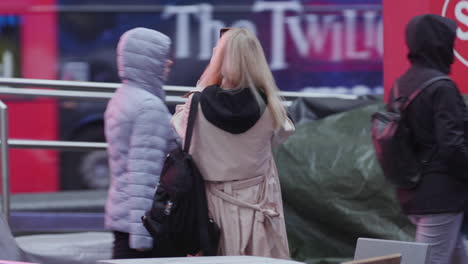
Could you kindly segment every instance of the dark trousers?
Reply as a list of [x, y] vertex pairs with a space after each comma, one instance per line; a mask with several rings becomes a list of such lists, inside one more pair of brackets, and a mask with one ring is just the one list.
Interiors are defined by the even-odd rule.
[[113, 255], [113, 259], [122, 259], [145, 258], [151, 258], [152, 256], [152, 252], [150, 251], [141, 252], [136, 250], [129, 247], [129, 234], [127, 233], [122, 232], [114, 231], [114, 240]]

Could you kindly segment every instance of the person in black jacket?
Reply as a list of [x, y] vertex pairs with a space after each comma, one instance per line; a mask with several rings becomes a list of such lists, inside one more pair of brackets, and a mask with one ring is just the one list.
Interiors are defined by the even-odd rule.
[[[418, 186], [411, 190], [399, 189], [398, 195], [403, 211], [417, 227], [416, 236], [416, 241], [431, 244], [429, 260], [431, 264], [462, 263], [468, 263], [461, 230], [464, 205], [467, 199], [468, 165], [467, 147], [465, 142], [464, 121], [467, 111], [462, 97], [454, 82], [449, 80], [440, 80], [425, 88], [419, 96], [415, 98], [406, 111], [406, 123], [410, 129], [416, 152], [420, 159], [429, 161], [423, 168], [423, 177]], [[409, 49], [408, 58], [412, 66], [399, 78], [394, 86], [399, 96], [408, 96], [422, 84], [432, 78], [449, 74], [454, 58], [454, 47], [457, 26], [455, 21], [436, 15], [424, 15], [414, 17], [406, 27], [406, 42]]]

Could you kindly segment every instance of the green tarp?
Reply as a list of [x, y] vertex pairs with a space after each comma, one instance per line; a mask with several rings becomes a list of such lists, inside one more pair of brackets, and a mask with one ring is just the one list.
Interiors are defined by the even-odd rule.
[[286, 221], [292, 257], [297, 260], [313, 263], [338, 263], [344, 258], [353, 258], [357, 237], [363, 237], [411, 241], [414, 236], [414, 227], [401, 212], [393, 187], [385, 180], [375, 157], [370, 135], [370, 115], [383, 108], [383, 104], [374, 104], [362, 108], [330, 116], [324, 119], [300, 125], [296, 129], [296, 133], [284, 144], [275, 150], [275, 154], [282, 187]]

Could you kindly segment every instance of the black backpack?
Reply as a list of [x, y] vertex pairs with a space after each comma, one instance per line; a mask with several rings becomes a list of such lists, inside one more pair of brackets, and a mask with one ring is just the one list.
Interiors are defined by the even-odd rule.
[[194, 255], [200, 252], [205, 256], [216, 256], [220, 232], [215, 223], [209, 219], [205, 189], [205, 182], [189, 152], [193, 129], [197, 114], [201, 93], [197, 92], [193, 96], [187, 126], [184, 149], [178, 148], [172, 151], [166, 158], [161, 174], [160, 183], [154, 196], [152, 207], [142, 218], [143, 224], [154, 239], [153, 257], [183, 257], [189, 255]]
[[[388, 180], [399, 188], [408, 189], [412, 189], [416, 187], [420, 181], [422, 176], [422, 167], [431, 160], [420, 160], [416, 155], [413, 147], [414, 143], [411, 137], [411, 132], [404, 121], [405, 111], [414, 99], [428, 86], [440, 80], [452, 80], [446, 76], [440, 76], [432, 78], [421, 85], [409, 96], [398, 96], [397, 85], [393, 89], [394, 96], [392, 100], [387, 106], [387, 110], [375, 113], [371, 116], [373, 143], [377, 158], [385, 176]], [[432, 151], [435, 152], [435, 146]]]

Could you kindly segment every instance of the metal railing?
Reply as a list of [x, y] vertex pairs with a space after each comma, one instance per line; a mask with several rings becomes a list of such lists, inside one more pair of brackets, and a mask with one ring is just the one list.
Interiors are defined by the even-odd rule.
[[62, 141], [38, 140], [16, 139], [8, 139], [8, 146], [13, 148], [24, 149], [49, 149], [65, 151], [90, 151], [106, 149], [107, 147], [107, 143], [99, 142], [86, 142], [82, 141], [78, 142]]
[[2, 183], [2, 208], [7, 222], [9, 221], [10, 209], [10, 186], [9, 153], [9, 144], [4, 144], [8, 139], [8, 110], [6, 105], [0, 100], [0, 137], [1, 143], [0, 147], [1, 161]]
[[[89, 82], [69, 81], [15, 78], [0, 78], [0, 95], [18, 96], [25, 97], [46, 97], [66, 99], [107, 100], [111, 98], [113, 93], [121, 84], [115, 83], [105, 83]], [[8, 222], [10, 214], [10, 181], [9, 158], [9, 148], [50, 149], [72, 151], [84, 151], [101, 150], [107, 148], [107, 144], [100, 142], [82, 142], [14, 139], [8, 139], [8, 110], [6, 105], [0, 100], [0, 145], [2, 181], [2, 209]], [[294, 99], [301, 98], [311, 98], [332, 97], [346, 99], [356, 99], [358, 96], [350, 95], [322, 94], [318, 93], [285, 92], [279, 93], [285, 100], [285, 105], [290, 105]], [[178, 86], [164, 86], [163, 89], [167, 92], [166, 103], [182, 103], [186, 100], [180, 96], [190, 91], [194, 87]], [[53, 88], [59, 90], [45, 89], [36, 89], [39, 88]], [[19, 87], [35, 87], [29, 88], [16, 89]]]
[[[119, 83], [91, 82], [77, 81], [53, 80], [37, 79], [14, 78], [0, 78], [0, 85], [4, 86], [13, 87], [35, 87], [50, 88], [64, 90], [94, 91], [107, 92], [113, 92], [122, 85]], [[185, 86], [177, 86], [165, 85], [163, 89], [167, 92], [187, 92], [194, 88], [193, 87]]]
[[[77, 91], [70, 91], [42, 89], [33, 89], [23, 88], [21, 89], [5, 87], [0, 87], [0, 95], [6, 95], [28, 97], [35, 97], [33, 98], [41, 97], [45, 97], [61, 99], [75, 99], [98, 100], [109, 100], [112, 96], [114, 92], [99, 92]], [[181, 103], [185, 102], [185, 99], [178, 96], [166, 96], [166, 102], [171, 103]]]
[[[33, 79], [13, 78], [0, 78], [0, 86], [15, 87], [34, 87], [51, 88], [63, 90], [79, 90], [80, 93], [87, 92], [105, 92], [110, 93], [115, 91], [121, 84], [116, 83], [89, 82], [54, 80]], [[356, 95], [341, 94], [321, 93], [289, 92], [280, 92], [280, 96], [283, 97], [287, 102], [299, 98], [313, 98], [330, 97], [346, 99], [357, 99]], [[182, 95], [191, 91], [195, 87], [185, 86], [177, 86], [165, 85], [163, 88], [168, 95], [166, 99], [169, 103], [174, 98], [178, 98], [177, 95]], [[26, 91], [16, 93], [13, 91], [18, 89], [4, 88], [0, 88], [0, 94], [21, 95], [34, 95], [34, 92], [30, 91], [31, 89], [20, 89]], [[55, 92], [52, 90], [42, 90], [32, 89], [34, 91], [42, 91], [41, 94], [37, 94], [37, 96], [45, 96], [50, 92]], [[66, 91], [54, 91], [56, 92], [64, 92]], [[103, 95], [96, 94], [99, 96], [105, 96]], [[94, 94], [88, 94], [92, 96]], [[176, 102], [180, 102], [180, 99]]]
[[[64, 99], [109, 100], [115, 90], [119, 84], [98, 83], [94, 85], [84, 82], [63, 81], [30, 79], [8, 78], [0, 78], [0, 94], [5, 95], [27, 97], [47, 97]], [[100, 142], [80, 142], [60, 141], [40, 140], [18, 139], [8, 139], [8, 121], [7, 106], [0, 100], [0, 147], [2, 174], [2, 210], [8, 222], [10, 218], [10, 198], [11, 200], [10, 185], [9, 154], [9, 148], [46, 149], [62, 150], [67, 151], [89, 151], [106, 149], [108, 144]], [[62, 89], [60, 90], [23, 88], [21, 89], [10, 87], [30, 87], [28, 86], [36, 87]], [[175, 102], [184, 102], [180, 98], [174, 96], [167, 98]], [[171, 89], [175, 91], [178, 89]]]

